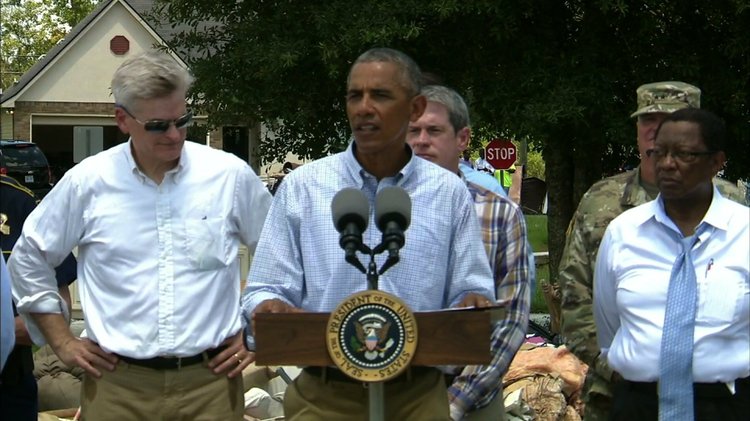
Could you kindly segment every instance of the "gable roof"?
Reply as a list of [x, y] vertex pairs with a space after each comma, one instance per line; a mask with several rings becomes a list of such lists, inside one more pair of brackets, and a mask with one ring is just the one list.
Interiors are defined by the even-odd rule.
[[150, 14], [151, 11], [154, 5], [154, 0], [125, 0], [144, 20], [162, 39], [168, 43], [173, 39], [176, 34], [189, 27], [189, 26], [182, 24], [172, 29], [172, 25], [166, 22], [155, 21]]
[[[59, 42], [28, 70], [24, 73], [18, 81], [3, 92], [0, 96], [0, 105], [11, 103], [35, 80], [65, 51], [83, 37], [92, 24], [118, 3], [124, 6], [145, 28], [150, 33], [163, 44], [173, 37], [178, 28], [173, 29], [168, 25], [157, 24], [155, 28], [146, 19], [147, 13], [153, 6], [153, 0], [107, 0], [99, 3], [92, 12], [80, 22]], [[178, 60], [182, 61], [176, 56]]]

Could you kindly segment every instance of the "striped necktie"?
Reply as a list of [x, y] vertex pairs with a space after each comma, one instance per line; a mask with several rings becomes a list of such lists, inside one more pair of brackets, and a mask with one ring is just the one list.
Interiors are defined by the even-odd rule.
[[659, 390], [659, 421], [690, 421], [694, 420], [693, 381], [693, 373], [692, 369], [694, 336], [694, 324], [697, 302], [697, 281], [690, 251], [697, 240], [697, 234], [680, 240], [682, 244], [682, 253], [677, 257], [672, 270], [668, 290], [660, 357]]

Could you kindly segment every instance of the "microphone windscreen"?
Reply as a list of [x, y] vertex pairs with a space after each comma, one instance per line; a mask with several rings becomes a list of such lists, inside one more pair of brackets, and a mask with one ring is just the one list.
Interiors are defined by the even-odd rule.
[[354, 222], [358, 227], [360, 232], [364, 232], [368, 224], [369, 218], [369, 204], [367, 199], [363, 192], [355, 188], [345, 188], [336, 193], [331, 203], [332, 217], [336, 229], [340, 232], [344, 229], [347, 223]]
[[400, 228], [404, 230], [410, 225], [411, 211], [411, 200], [408, 194], [403, 188], [393, 186], [381, 189], [377, 194], [375, 202], [375, 220], [379, 229], [383, 230], [386, 222], [394, 220], [403, 226]]

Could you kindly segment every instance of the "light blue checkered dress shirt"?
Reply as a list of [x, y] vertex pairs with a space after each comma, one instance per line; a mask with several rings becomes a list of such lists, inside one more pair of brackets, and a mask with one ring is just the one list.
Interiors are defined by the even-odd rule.
[[[405, 244], [400, 253], [401, 261], [379, 277], [379, 288], [403, 299], [413, 311], [433, 310], [455, 306], [469, 291], [494, 298], [494, 283], [481, 238], [474, 205], [467, 188], [458, 176], [414, 155], [397, 175], [379, 181], [363, 169], [353, 155], [353, 142], [346, 151], [299, 167], [285, 178], [274, 198], [252, 264], [242, 302], [244, 311], [248, 315], [261, 301], [277, 298], [310, 312], [331, 312], [346, 296], [368, 289], [366, 276], [344, 260], [344, 252], [339, 245], [339, 235], [332, 222], [331, 203], [334, 195], [343, 188], [354, 187], [361, 189], [370, 202], [370, 222], [363, 236], [364, 243], [372, 248], [380, 243], [382, 234], [374, 223], [374, 206], [376, 193], [384, 187], [399, 186], [409, 194], [412, 202], [411, 223], [405, 233]], [[386, 253], [376, 256], [377, 268], [381, 267], [386, 257]], [[367, 266], [369, 257], [358, 254], [362, 263]]]

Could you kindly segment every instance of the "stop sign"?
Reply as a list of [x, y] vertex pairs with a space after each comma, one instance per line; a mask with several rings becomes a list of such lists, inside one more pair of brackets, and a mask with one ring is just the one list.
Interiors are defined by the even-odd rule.
[[494, 139], [485, 146], [485, 156], [487, 161], [496, 169], [509, 169], [515, 162], [517, 158], [517, 150], [515, 145], [511, 141], [498, 139]]

